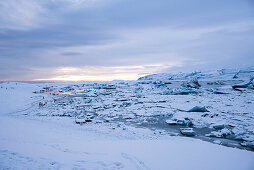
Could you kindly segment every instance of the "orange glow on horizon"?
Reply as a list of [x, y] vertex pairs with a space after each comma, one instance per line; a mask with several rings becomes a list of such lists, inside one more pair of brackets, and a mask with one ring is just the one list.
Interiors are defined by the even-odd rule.
[[33, 81], [75, 81], [73, 82], [82, 81], [102, 81], [123, 80], [137, 80], [139, 77], [150, 74], [158, 73], [164, 70], [165, 69], [170, 67], [179, 65], [179, 63], [172, 63], [167, 65], [163, 64], [144, 65], [128, 66], [113, 66], [109, 67], [101, 66], [97, 66], [75, 67], [63, 67], [52, 70], [52, 76], [49, 77], [33, 79]]

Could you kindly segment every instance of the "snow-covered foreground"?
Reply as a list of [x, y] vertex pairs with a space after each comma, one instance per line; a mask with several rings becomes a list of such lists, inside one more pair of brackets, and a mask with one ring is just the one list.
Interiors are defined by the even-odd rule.
[[[250, 170], [254, 169], [254, 158], [253, 145], [254, 141], [253, 82], [245, 84], [246, 79], [228, 79], [228, 74], [220, 73], [222, 80], [213, 80], [212, 76], [200, 75], [211, 78], [197, 82], [196, 78], [201, 73], [189, 74], [191, 75], [179, 74], [172, 79], [165, 77], [170, 75], [156, 75], [145, 77], [140, 81], [128, 82], [82, 83], [38, 83], [4, 82], [0, 84], [0, 169], [143, 169], [195, 169]], [[245, 77], [249, 72], [237, 72], [233, 77], [240, 77], [242, 73]], [[187, 80], [185, 76], [194, 76], [195, 79]], [[182, 134], [193, 137], [183, 137]], [[161, 81], [155, 80], [159, 77]]]
[[3, 169], [64, 169], [170, 169], [174, 170], [193, 169], [202, 169], [241, 170], [248, 169], [250, 170], [254, 168], [254, 153], [249, 151], [245, 151], [233, 148], [226, 147], [194, 139], [179, 137], [158, 138], [156, 139], [146, 137], [132, 138], [128, 132], [123, 132], [120, 138], [117, 134], [109, 133], [104, 134], [98, 131], [91, 131], [85, 128], [76, 128], [70, 125], [55, 121], [35, 120], [21, 118], [5, 117], [2, 116], [0, 120], [0, 168]]

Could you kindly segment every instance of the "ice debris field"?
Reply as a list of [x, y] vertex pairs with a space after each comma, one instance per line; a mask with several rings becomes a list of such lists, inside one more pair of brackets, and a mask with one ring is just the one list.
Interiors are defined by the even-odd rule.
[[159, 74], [144, 76], [135, 81], [88, 82], [62, 83], [38, 82], [1, 82], [0, 87], [0, 169], [173, 169], [242, 169], [254, 170], [254, 69], [249, 67], [244, 69], [225, 69], [206, 72], [200, 72], [169, 74]]

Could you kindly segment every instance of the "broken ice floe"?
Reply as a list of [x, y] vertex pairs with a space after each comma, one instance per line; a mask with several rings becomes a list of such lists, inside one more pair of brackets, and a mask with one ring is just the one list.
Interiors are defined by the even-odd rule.
[[191, 127], [193, 126], [193, 124], [191, 120], [192, 119], [186, 118], [182, 119], [178, 119], [174, 118], [173, 120], [168, 119], [167, 121], [166, 119], [166, 123], [169, 125], [179, 125]]
[[207, 107], [202, 107], [196, 106], [191, 109], [187, 111], [189, 112], [210, 112], [205, 108]]
[[164, 95], [197, 95], [199, 92], [195, 89], [190, 88], [186, 88], [182, 87], [183, 88], [176, 88], [169, 90], [165, 90], [161, 93]]
[[223, 124], [213, 124], [212, 127], [217, 130], [220, 130], [225, 128], [225, 125]]
[[254, 141], [250, 142], [247, 141], [240, 143], [242, 146], [247, 147], [253, 149], [254, 149]]
[[[231, 139], [240, 142], [251, 142], [252, 140], [246, 136], [254, 136], [253, 111], [254, 105], [253, 93], [251, 89], [253, 84], [253, 80], [249, 82], [247, 78], [242, 80], [240, 75], [233, 79], [233, 77], [238, 71], [231, 72], [226, 70], [222, 70], [212, 73], [195, 72], [192, 74], [180, 74], [173, 76], [169, 79], [163, 79], [164, 75], [154, 75], [151, 80], [144, 80], [129, 82], [113, 82], [72, 84], [67, 84], [66, 87], [46, 85], [50, 89], [45, 89], [41, 86], [44, 93], [35, 95], [43, 95], [48, 97], [43, 100], [38, 100], [35, 107], [25, 113], [30, 114], [48, 116], [54, 116], [87, 119], [91, 119], [92, 123], [101, 122], [101, 123], [110, 122], [110, 124], [121, 122], [131, 125], [137, 125], [152, 129], [153, 128], [157, 129], [164, 128], [168, 131], [176, 130], [180, 134], [179, 127], [194, 127], [198, 137], [207, 134], [216, 137]], [[244, 91], [240, 93], [232, 88], [232, 86]], [[44, 103], [48, 103], [42, 107], [38, 107], [40, 102]], [[162, 76], [158, 80], [152, 79], [157, 76]], [[205, 127], [205, 133], [198, 130]], [[83, 120], [83, 124], [88, 123]]]
[[196, 136], [196, 132], [192, 129], [194, 128], [181, 128], [180, 131], [183, 135], [190, 136]]
[[177, 121], [173, 120], [166, 120], [166, 123], [170, 125], [177, 125]]
[[207, 137], [217, 137], [218, 138], [225, 137], [232, 134], [232, 133], [229, 129], [225, 128], [217, 131], [213, 131], [209, 134], [206, 134]]
[[75, 123], [78, 124], [82, 125], [83, 124], [90, 122], [92, 122], [92, 120], [90, 119], [75, 119]]
[[242, 90], [239, 90], [243, 88], [254, 89], [254, 78], [251, 78], [249, 82], [245, 84], [234, 85], [231, 87], [235, 90], [240, 91]]
[[185, 83], [181, 84], [182, 87], [189, 88], [193, 88], [197, 89], [201, 87], [201, 86], [198, 81], [197, 79], [193, 79]]

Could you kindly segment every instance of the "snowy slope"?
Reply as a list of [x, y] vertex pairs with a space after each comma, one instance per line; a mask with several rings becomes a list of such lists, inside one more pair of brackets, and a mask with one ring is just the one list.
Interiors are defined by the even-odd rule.
[[187, 170], [191, 169], [224, 170], [250, 170], [254, 168], [254, 153], [252, 152], [221, 146], [198, 140], [180, 137], [172, 137], [152, 139], [147, 139], [148, 133], [146, 138], [132, 139], [128, 132], [122, 132], [122, 137], [118, 137], [115, 133], [111, 132], [105, 133], [90, 131], [86, 128], [73, 127], [73, 125], [68, 123], [64, 124], [50, 121], [40, 120], [18, 119], [20, 118], [1, 117], [0, 122], [0, 138], [0, 169], [59, 169], [108, 169], [158, 169]]
[[149, 80], [160, 81], [177, 80], [181, 80], [200, 79], [244, 79], [249, 79], [250, 77], [254, 77], [254, 68], [252, 67], [246, 67], [248, 68], [230, 69], [224, 69], [208, 71], [196, 71], [189, 73], [182, 73], [184, 72], [172, 74], [173, 73], [165, 73], [148, 75], [143, 77], [141, 77], [137, 80]]

